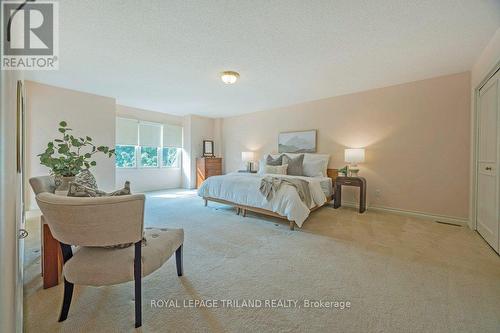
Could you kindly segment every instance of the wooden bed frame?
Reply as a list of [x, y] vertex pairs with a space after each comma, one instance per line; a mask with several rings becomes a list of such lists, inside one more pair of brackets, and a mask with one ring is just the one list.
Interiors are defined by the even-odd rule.
[[[256, 213], [265, 215], [275, 217], [289, 221], [289, 226], [290, 230], [295, 230], [295, 222], [288, 220], [288, 218], [272, 211], [261, 208], [243, 205], [232, 202], [226, 200], [210, 197], [203, 197], [206, 206], [208, 205], [208, 201], [216, 202], [232, 206], [236, 208], [237, 216], [241, 213], [244, 218], [247, 211], [251, 211]], [[333, 190], [335, 187], [335, 180], [338, 174], [338, 169], [327, 169], [327, 176], [332, 179], [332, 184]], [[324, 206], [316, 206], [312, 208], [309, 210], [312, 212]], [[333, 200], [333, 195], [327, 198], [327, 203]]]

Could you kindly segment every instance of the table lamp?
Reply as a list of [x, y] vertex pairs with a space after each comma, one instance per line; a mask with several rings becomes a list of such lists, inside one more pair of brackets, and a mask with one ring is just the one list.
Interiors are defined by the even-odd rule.
[[246, 163], [247, 163], [247, 172], [251, 172], [252, 170], [252, 166], [254, 159], [254, 152], [242, 152], [242, 161]]
[[353, 177], [357, 177], [359, 170], [357, 167], [357, 163], [361, 163], [365, 161], [365, 149], [361, 148], [357, 148], [353, 149], [345, 149], [345, 162], [349, 163], [349, 176]]

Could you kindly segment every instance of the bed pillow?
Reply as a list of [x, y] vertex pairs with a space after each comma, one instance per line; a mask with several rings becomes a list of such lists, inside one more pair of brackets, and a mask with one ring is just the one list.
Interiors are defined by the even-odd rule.
[[320, 160], [315, 160], [311, 161], [307, 161], [309, 162], [304, 161], [303, 166], [303, 175], [309, 177], [320, 177], [324, 176], [324, 169], [326, 168], [326, 164], [324, 161]]
[[265, 172], [266, 160], [265, 158], [261, 158], [263, 159], [259, 160], [258, 165], [258, 174], [261, 175], [259, 174], [264, 174]]
[[282, 165], [283, 155], [278, 156], [280, 157], [274, 158], [270, 155], [268, 155], [266, 159], [266, 165], [273, 166], [278, 166]]
[[288, 166], [287, 164], [283, 165], [276, 166], [268, 165], [267, 166], [266, 164], [264, 173], [269, 174], [277, 174], [286, 175]]
[[[330, 155], [326, 154], [306, 153], [304, 159], [304, 164], [307, 164], [311, 162], [321, 161], [323, 164], [321, 168], [321, 172], [323, 177], [327, 177], [327, 169], [329, 161]], [[311, 176], [313, 175], [309, 175], [303, 174], [307, 176]], [[308, 168], [307, 166], [306, 169]]]
[[291, 157], [287, 154], [283, 155], [283, 159], [282, 165], [288, 164], [287, 173], [288, 175], [303, 176], [303, 166], [304, 154], [301, 154], [296, 157]]

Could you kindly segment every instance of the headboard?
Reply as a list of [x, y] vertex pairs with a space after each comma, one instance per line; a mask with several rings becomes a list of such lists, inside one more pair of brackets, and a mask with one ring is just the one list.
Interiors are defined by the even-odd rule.
[[327, 176], [332, 179], [332, 183], [334, 183], [336, 178], [337, 178], [338, 174], [338, 169], [327, 169]]

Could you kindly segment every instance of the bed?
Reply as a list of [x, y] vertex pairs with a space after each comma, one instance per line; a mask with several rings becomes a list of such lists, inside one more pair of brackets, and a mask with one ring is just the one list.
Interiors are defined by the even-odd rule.
[[[321, 207], [333, 199], [333, 194], [334, 182], [337, 175], [337, 169], [327, 169], [326, 176], [319, 175], [314, 177], [265, 174], [239, 173], [231, 173], [226, 175], [210, 177], [204, 181], [198, 190], [198, 195], [203, 198], [205, 202], [205, 207], [211, 201], [229, 205], [235, 207], [237, 214], [241, 213], [244, 218], [248, 210], [257, 213], [280, 218], [289, 221], [290, 230], [294, 230], [295, 226], [301, 227], [308, 217], [311, 212]], [[311, 204], [309, 207], [301, 200], [297, 191], [294, 187], [285, 185], [280, 187], [272, 199], [268, 201], [259, 191], [261, 179], [266, 176], [297, 178], [307, 180], [311, 194]]]

